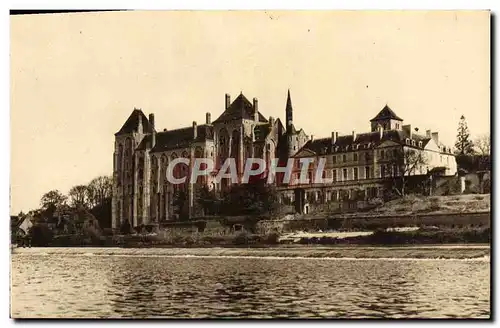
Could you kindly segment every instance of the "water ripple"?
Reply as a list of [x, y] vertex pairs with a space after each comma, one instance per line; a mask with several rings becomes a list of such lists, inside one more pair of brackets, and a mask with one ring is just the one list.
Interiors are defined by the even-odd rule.
[[485, 260], [425, 260], [337, 259], [330, 261], [309, 258], [293, 259], [201, 257], [77, 256], [49, 254], [42, 257], [34, 254], [13, 254], [12, 259], [12, 316], [16, 318], [284, 318], [464, 318], [490, 317], [490, 262]]

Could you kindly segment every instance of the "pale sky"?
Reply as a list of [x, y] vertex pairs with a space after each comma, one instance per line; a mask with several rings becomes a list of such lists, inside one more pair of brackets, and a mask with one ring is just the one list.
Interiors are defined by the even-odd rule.
[[465, 114], [472, 136], [490, 132], [490, 12], [482, 12], [326, 11], [234, 12], [144, 11], [15, 16], [11, 17], [11, 214], [38, 207], [42, 194], [52, 189], [58, 189], [65, 193], [74, 185], [86, 183], [98, 175], [111, 175], [114, 136], [134, 108], [140, 108], [147, 114], [154, 111], [157, 130], [190, 126], [193, 120], [204, 124], [205, 112], [210, 111], [214, 121], [224, 109], [224, 93], [230, 93], [233, 99], [242, 91], [248, 99], [259, 98], [259, 110], [265, 117], [274, 116], [284, 121], [286, 93], [290, 87], [294, 112], [294, 124], [316, 138], [329, 137], [333, 130], [345, 134], [370, 131], [369, 121], [387, 103], [405, 122], [423, 130], [439, 131], [440, 139], [449, 146], [454, 145], [459, 117]]

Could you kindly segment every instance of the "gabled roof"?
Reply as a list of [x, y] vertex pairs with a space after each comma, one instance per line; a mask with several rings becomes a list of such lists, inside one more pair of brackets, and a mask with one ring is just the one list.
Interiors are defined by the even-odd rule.
[[[253, 106], [247, 98], [241, 93], [233, 102], [213, 123], [227, 122], [228, 121], [245, 119], [252, 120], [254, 119], [253, 114]], [[259, 122], [267, 122], [267, 120], [259, 111]]]
[[374, 118], [369, 121], [375, 121], [392, 119], [396, 120], [403, 121], [403, 119], [397, 116], [393, 110], [387, 105], [385, 105], [385, 106]]
[[134, 109], [129, 117], [121, 128], [115, 135], [129, 134], [133, 132], [137, 132], [139, 123], [139, 117], [142, 117], [142, 125], [143, 133], [152, 133], [153, 128], [145, 114], [139, 109]]
[[[151, 152], [157, 152], [188, 147], [192, 142], [196, 142], [208, 140], [213, 140], [213, 125], [197, 125], [197, 138], [193, 139], [193, 127], [189, 127], [173, 130], [160, 132], [156, 133], [156, 143]], [[151, 146], [152, 135], [148, 135], [143, 140], [138, 147], [137, 150], [142, 150]]]

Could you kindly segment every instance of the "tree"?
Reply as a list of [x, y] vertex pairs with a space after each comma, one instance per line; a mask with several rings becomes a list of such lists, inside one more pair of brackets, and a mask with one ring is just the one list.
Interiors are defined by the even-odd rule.
[[66, 196], [62, 194], [59, 190], [51, 190], [43, 195], [41, 199], [41, 206], [43, 213], [44, 217], [52, 217], [56, 210], [60, 209], [64, 205], [66, 204], [67, 198]]
[[105, 203], [106, 199], [112, 197], [112, 177], [108, 176], [100, 176], [95, 178], [88, 184], [87, 189], [87, 198], [90, 206], [93, 207]]
[[88, 208], [89, 204], [87, 200], [87, 186], [83, 185], [78, 185], [76, 186], [75, 186], [70, 189], [68, 194], [70, 199], [71, 205], [74, 207], [79, 207]]
[[488, 134], [484, 134], [479, 136], [475, 138], [474, 145], [476, 146], [477, 152], [481, 155], [490, 155], [491, 147], [491, 142], [490, 135]]
[[460, 119], [458, 129], [457, 140], [455, 144], [455, 146], [457, 154], [464, 155], [473, 154], [474, 152], [474, 146], [472, 141], [470, 140], [470, 136], [469, 131], [466, 120], [464, 115], [462, 115]]
[[222, 214], [231, 215], [274, 215], [279, 209], [279, 205], [277, 193], [274, 187], [266, 184], [265, 180], [259, 180], [254, 183], [248, 184], [233, 185], [227, 194], [224, 195], [221, 206]]
[[424, 151], [420, 149], [417, 149], [404, 147], [395, 150], [387, 167], [386, 173], [390, 178], [389, 180], [391, 185], [391, 189], [398, 195], [403, 198], [406, 195], [411, 177], [417, 175], [417, 172], [422, 172], [424, 166], [427, 165], [428, 161]]
[[218, 209], [218, 204], [220, 201], [215, 190], [209, 190], [208, 186], [206, 185], [199, 186], [195, 185], [195, 199], [197, 207], [202, 210], [202, 215], [212, 215], [217, 213]]
[[173, 201], [172, 203], [175, 208], [177, 208], [177, 213], [179, 216], [179, 218], [185, 218], [185, 217], [187, 213], [186, 208], [188, 201], [188, 195], [186, 191], [179, 189], [177, 189], [174, 193], [173, 197]]

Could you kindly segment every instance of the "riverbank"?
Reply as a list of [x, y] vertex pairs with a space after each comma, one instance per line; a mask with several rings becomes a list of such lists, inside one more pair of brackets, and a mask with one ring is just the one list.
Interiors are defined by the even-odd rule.
[[135, 248], [150, 248], [173, 247], [189, 248], [204, 247], [259, 247], [274, 246], [286, 244], [293, 245], [368, 245], [376, 246], [391, 245], [460, 244], [490, 243], [491, 239], [490, 228], [438, 229], [414, 227], [414, 229], [404, 230], [387, 230], [340, 232], [333, 231], [329, 232], [300, 233], [280, 235], [276, 233], [266, 234], [252, 234], [245, 232], [236, 233], [225, 235], [211, 235], [203, 233], [180, 234], [174, 233], [122, 235], [104, 236], [97, 238], [86, 238], [76, 235], [57, 236], [47, 244], [38, 246], [67, 247], [112, 247]]
[[223, 248], [219, 247], [205, 248], [99, 248], [92, 247], [80, 248], [57, 248], [53, 247], [41, 248], [17, 248], [13, 250], [13, 255], [39, 255], [102, 256], [175, 257], [234, 257], [257, 258], [307, 258], [330, 259], [350, 258], [365, 259], [475, 259], [488, 260], [490, 255], [490, 245], [480, 244], [482, 245], [445, 245], [376, 247], [354, 246], [285, 246], [242, 248]]

